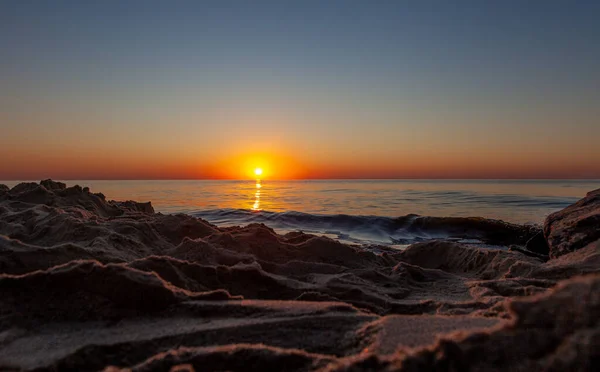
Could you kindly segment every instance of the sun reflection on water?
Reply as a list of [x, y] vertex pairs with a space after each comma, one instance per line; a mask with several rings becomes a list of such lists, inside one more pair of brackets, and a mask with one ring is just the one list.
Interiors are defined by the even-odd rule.
[[260, 205], [261, 187], [262, 189], [261, 180], [257, 178], [256, 183], [255, 200], [253, 205], [251, 209], [253, 211], [260, 211]]

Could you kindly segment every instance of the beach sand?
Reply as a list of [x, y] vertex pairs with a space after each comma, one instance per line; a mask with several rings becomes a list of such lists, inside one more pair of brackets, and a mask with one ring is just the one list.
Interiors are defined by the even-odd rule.
[[600, 356], [600, 191], [593, 192], [573, 206], [549, 216], [542, 231], [480, 219], [464, 219], [465, 226], [489, 231], [489, 243], [500, 245], [513, 244], [510, 249], [486, 249], [451, 241], [437, 240], [413, 244], [403, 251], [343, 244], [332, 239], [296, 232], [279, 235], [263, 224], [222, 228], [190, 216], [156, 214], [150, 203], [107, 201], [103, 194], [48, 180], [38, 183], [24, 183], [11, 188], [0, 186], [0, 370], [171, 370], [292, 371], [433, 370], [588, 370]]

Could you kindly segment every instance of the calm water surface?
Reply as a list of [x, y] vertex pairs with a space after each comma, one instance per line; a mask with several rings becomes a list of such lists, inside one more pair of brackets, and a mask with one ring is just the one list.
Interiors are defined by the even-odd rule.
[[[366, 215], [395, 217], [411, 213], [432, 216], [479, 216], [520, 223], [541, 223], [547, 215], [576, 201], [592, 190], [600, 187], [600, 180], [421, 180], [360, 180], [244, 181], [177, 180], [173, 181], [64, 181], [69, 185], [78, 184], [90, 187], [93, 192], [103, 192], [109, 199], [122, 200], [152, 201], [156, 210], [165, 213], [188, 213], [219, 209], [239, 209], [280, 212], [293, 211], [315, 214], [333, 214]], [[11, 187], [18, 182], [3, 182]]]

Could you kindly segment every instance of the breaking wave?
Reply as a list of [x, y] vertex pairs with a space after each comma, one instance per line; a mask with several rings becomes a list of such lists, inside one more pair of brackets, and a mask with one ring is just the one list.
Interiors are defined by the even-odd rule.
[[[191, 212], [191, 215], [201, 218], [219, 226], [228, 226], [247, 225], [253, 223], [262, 223], [282, 233], [293, 231], [298, 231], [329, 236], [342, 241], [364, 244], [407, 245], [412, 243], [434, 239], [454, 239], [477, 243], [510, 244], [520, 242], [505, 241], [509, 234], [521, 233], [521, 235], [528, 235], [529, 227], [533, 230], [538, 230], [532, 225], [516, 225], [502, 221], [475, 217], [432, 217], [413, 214], [397, 217], [372, 216], [337, 214], [330, 215], [322, 214], [313, 214], [293, 211], [283, 212], [257, 211], [242, 209], [214, 209]], [[529, 236], [522, 236], [524, 240]]]

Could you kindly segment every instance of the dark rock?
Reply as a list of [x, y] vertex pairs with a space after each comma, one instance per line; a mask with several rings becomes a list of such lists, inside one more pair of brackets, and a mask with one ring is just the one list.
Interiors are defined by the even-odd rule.
[[69, 187], [64, 189], [63, 195], [67, 196], [70, 195], [75, 195], [83, 193], [83, 188], [79, 185], [75, 185], [71, 187]]
[[43, 186], [48, 190], [62, 190], [66, 189], [66, 184], [61, 182], [54, 181], [50, 179], [49, 179], [39, 182]]
[[40, 185], [34, 182], [24, 182], [16, 185], [10, 190], [11, 194], [18, 194], [20, 193], [32, 191], [37, 189], [41, 186]]
[[547, 242], [542, 231], [541, 231], [535, 235], [527, 241], [525, 247], [528, 251], [536, 253], [541, 255], [548, 256], [549, 252], [549, 247]]
[[590, 245], [600, 245], [600, 189], [588, 193], [586, 197], [580, 200], [576, 203], [562, 210], [549, 215], [546, 220], [544, 226], [544, 234], [548, 242], [551, 258], [556, 258], [560, 256], [586, 247]]
[[544, 261], [547, 261], [549, 258], [547, 254], [542, 254], [531, 251], [515, 245], [511, 245], [509, 248], [509, 251], [518, 252], [528, 256], [533, 257], [539, 258]]
[[34, 204], [44, 204], [48, 205], [51, 204], [55, 196], [52, 192], [42, 185], [32, 182], [25, 183], [21, 183], [13, 187], [8, 193], [8, 197], [13, 200], [17, 200], [22, 202]]
[[136, 212], [140, 212], [148, 214], [154, 214], [155, 212], [153, 207], [152, 206], [151, 202], [145, 202], [126, 201], [122, 202], [114, 202], [115, 206], [116, 205], [120, 208], [126, 209], [130, 211]]
[[[63, 265], [57, 266], [44, 271], [36, 271], [18, 276], [0, 274], [0, 292], [4, 301], [0, 308], [5, 315], [9, 308], [13, 314], [12, 320], [29, 321], [33, 319], [89, 319], [129, 315], [133, 309], [137, 312], [151, 312], [161, 310], [172, 304], [190, 299], [227, 300], [232, 298], [227, 292], [222, 290], [194, 293], [173, 286], [155, 273], [142, 271], [119, 264], [104, 265], [95, 260], [75, 260]], [[1, 321], [7, 322], [8, 318]]]

